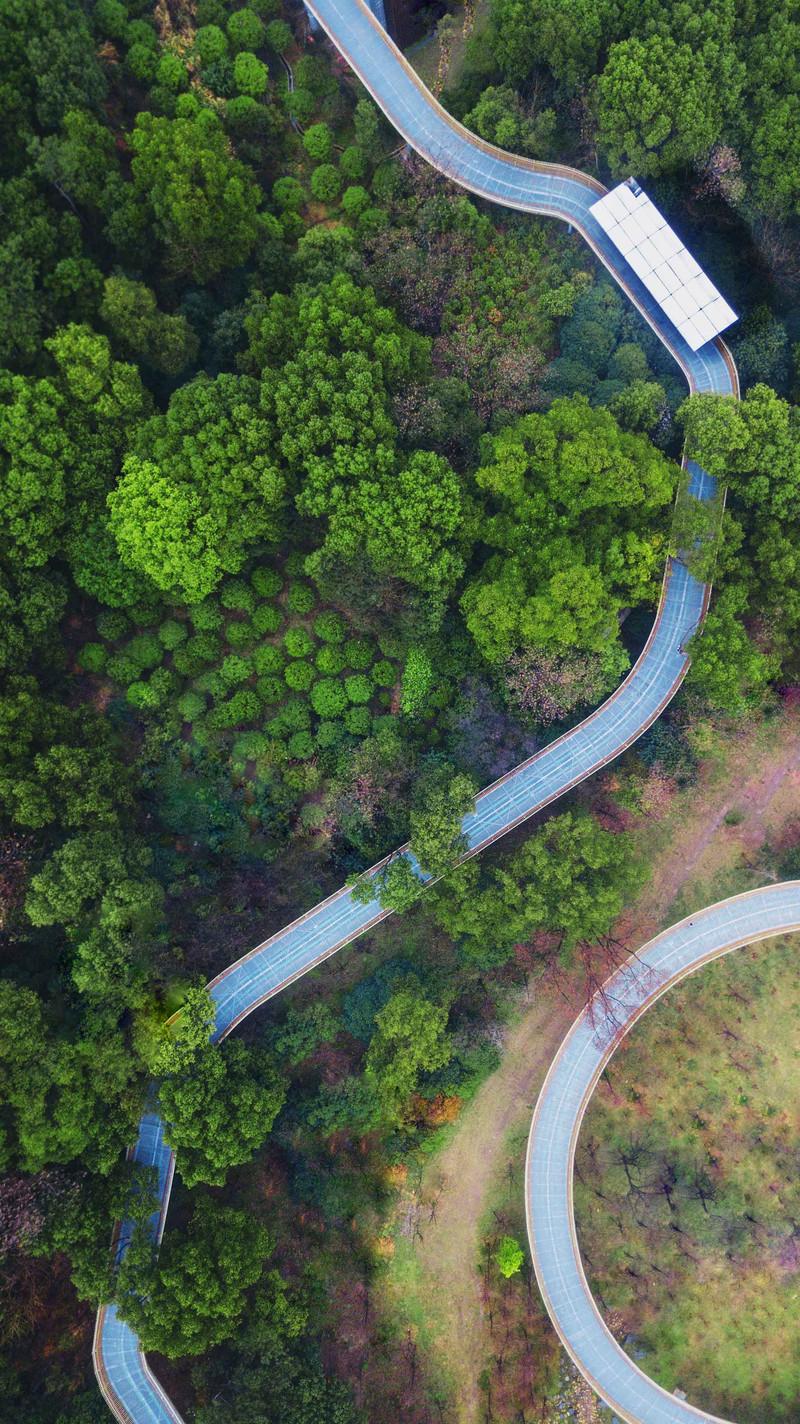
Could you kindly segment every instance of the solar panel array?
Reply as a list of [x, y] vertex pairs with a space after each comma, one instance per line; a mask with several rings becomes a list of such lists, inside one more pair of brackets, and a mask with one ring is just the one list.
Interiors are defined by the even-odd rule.
[[590, 208], [591, 212], [693, 351], [697, 350], [737, 320], [737, 315], [721, 295], [649, 198], [632, 178], [612, 190]]

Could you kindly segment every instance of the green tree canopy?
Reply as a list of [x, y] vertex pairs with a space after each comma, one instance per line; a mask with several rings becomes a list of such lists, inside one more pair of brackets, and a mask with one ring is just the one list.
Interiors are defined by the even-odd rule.
[[274, 447], [271, 429], [259, 411], [257, 383], [250, 378], [223, 374], [212, 380], [203, 374], [174, 393], [167, 410], [140, 427], [117, 489], [109, 495], [110, 525], [124, 561], [134, 569], [146, 574], [161, 590], [175, 592], [185, 603], [199, 602], [213, 590], [224, 573], [236, 573], [242, 566], [250, 543], [279, 536], [285, 493], [285, 479], [270, 453]]
[[452, 1049], [446, 1029], [448, 1008], [433, 1003], [422, 994], [418, 982], [412, 979], [393, 993], [376, 1018], [376, 1027], [367, 1052], [366, 1073], [385, 1109], [393, 1115], [399, 1115], [405, 1103], [415, 1088], [423, 1071], [433, 1071], [444, 1066], [450, 1060]]

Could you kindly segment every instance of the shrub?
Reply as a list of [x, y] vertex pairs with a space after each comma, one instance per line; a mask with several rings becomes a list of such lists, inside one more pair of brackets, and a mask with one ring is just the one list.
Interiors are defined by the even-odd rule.
[[219, 628], [225, 619], [215, 600], [207, 599], [198, 605], [193, 605], [189, 610], [189, 616], [193, 625], [198, 632], [212, 632]]
[[276, 674], [282, 672], [285, 665], [285, 658], [283, 653], [280, 649], [268, 644], [263, 644], [255, 649], [252, 655], [252, 660], [255, 671], [260, 675], [265, 674]]
[[253, 671], [253, 666], [249, 659], [244, 658], [236, 654], [229, 654], [223, 661], [219, 671], [224, 683], [229, 686], [246, 681]]
[[405, 651], [403, 643], [396, 635], [389, 633], [382, 633], [378, 639], [378, 644], [381, 651], [385, 657], [400, 660], [403, 656]]
[[267, 604], [261, 604], [256, 609], [252, 618], [252, 626], [259, 635], [267, 635], [275, 633], [284, 622], [282, 613], [275, 605]]
[[319, 615], [313, 625], [315, 635], [323, 641], [328, 643], [337, 644], [344, 642], [347, 632], [347, 625], [343, 617], [334, 611], [327, 611]]
[[397, 677], [395, 666], [386, 659], [382, 659], [375, 664], [371, 674], [374, 682], [380, 687], [389, 688], [393, 686]]
[[236, 691], [227, 703], [222, 704], [228, 712], [231, 719], [227, 725], [231, 726], [259, 719], [261, 712], [260, 700], [252, 689], [243, 688]]
[[305, 225], [302, 216], [295, 212], [285, 212], [280, 219], [284, 241], [288, 244], [296, 242], [305, 232]]
[[210, 696], [214, 702], [222, 701], [230, 689], [217, 670], [208, 670], [195, 678], [195, 688], [199, 691]]
[[276, 53], [282, 54], [291, 46], [293, 37], [291, 29], [286, 22], [280, 19], [276, 19], [268, 24], [266, 28], [266, 38], [269, 45]]
[[218, 62], [228, 53], [228, 43], [225, 33], [216, 25], [206, 25], [197, 30], [195, 37], [195, 49], [202, 66], [207, 66]]
[[188, 76], [185, 66], [177, 55], [171, 51], [165, 51], [159, 60], [157, 71], [157, 80], [159, 85], [174, 94], [178, 94], [188, 87]]
[[123, 637], [131, 626], [126, 614], [120, 610], [106, 610], [97, 615], [96, 626], [99, 636], [109, 641], [115, 641]]
[[342, 722], [329, 720], [320, 721], [316, 730], [316, 741], [319, 748], [326, 749], [337, 745], [342, 739], [345, 730]]
[[260, 97], [266, 92], [268, 81], [268, 72], [266, 66], [254, 55], [248, 52], [242, 52], [236, 56], [234, 64], [234, 81], [241, 94], [254, 98]]
[[303, 551], [298, 549], [291, 552], [286, 559], [284, 567], [286, 575], [289, 579], [293, 579], [301, 577], [304, 573], [307, 556]]
[[308, 802], [301, 807], [300, 814], [300, 818], [303, 828], [308, 832], [320, 829], [324, 825], [325, 815], [324, 808], [317, 802]]
[[187, 640], [187, 630], [184, 624], [174, 619], [167, 619], [160, 626], [157, 633], [158, 638], [163, 647], [169, 651], [173, 651]]
[[253, 730], [242, 733], [236, 740], [232, 749], [232, 757], [239, 762], [245, 762], [249, 760], [255, 760], [266, 755], [268, 751], [269, 741], [263, 732]]
[[131, 682], [137, 679], [140, 669], [125, 653], [119, 653], [109, 659], [106, 669], [108, 675], [116, 682], [122, 684]]
[[294, 690], [306, 692], [310, 689], [315, 679], [315, 670], [308, 662], [300, 660], [291, 662], [285, 671], [284, 676], [287, 685]]
[[305, 629], [289, 629], [286, 634], [283, 641], [287, 652], [291, 658], [303, 658], [308, 656], [312, 651], [314, 647], [313, 639]]
[[315, 712], [322, 718], [332, 718], [343, 712], [347, 705], [348, 699], [344, 688], [341, 683], [333, 679], [320, 679], [311, 690], [310, 699]]
[[323, 164], [316, 168], [312, 174], [310, 184], [312, 196], [319, 201], [328, 204], [334, 203], [341, 190], [341, 178], [338, 170], [331, 164]]
[[129, 685], [126, 692], [126, 699], [130, 705], [138, 710], [153, 709], [157, 704], [158, 700], [157, 696], [148, 683], [137, 681]]
[[347, 642], [344, 650], [347, 661], [347, 665], [356, 671], [362, 671], [370, 667], [373, 661], [374, 649], [372, 645], [364, 640], [352, 639]]
[[420, 649], [411, 649], [402, 676], [401, 706], [405, 715], [414, 716], [421, 710], [429, 693], [434, 686], [434, 675], [432, 666], [427, 653]]
[[332, 131], [326, 123], [322, 122], [313, 125], [308, 128], [303, 137], [303, 145], [310, 158], [317, 163], [329, 163], [333, 157], [334, 147]]
[[279, 16], [281, 11], [281, 0], [249, 0], [249, 8], [253, 10], [263, 21], [268, 21]]
[[124, 38], [126, 46], [130, 47], [138, 43], [142, 44], [155, 51], [158, 49], [158, 38], [151, 24], [146, 19], [134, 19], [127, 25]]
[[357, 219], [370, 205], [369, 195], [363, 186], [351, 185], [346, 188], [341, 200], [341, 206], [347, 217]]
[[259, 698], [264, 704], [275, 704], [281, 702], [286, 694], [286, 684], [282, 677], [272, 675], [259, 676], [256, 686], [256, 691]]
[[327, 676], [336, 676], [346, 667], [346, 657], [341, 648], [328, 644], [321, 648], [315, 660], [317, 670]]
[[272, 197], [274, 203], [280, 212], [299, 212], [306, 202], [306, 191], [294, 177], [281, 177], [273, 184]]
[[155, 632], [145, 632], [135, 637], [126, 645], [125, 652], [138, 668], [143, 669], [153, 668], [161, 664], [164, 650]]
[[213, 633], [197, 633], [173, 653], [173, 665], [178, 672], [185, 676], [194, 676], [210, 663], [216, 662], [220, 655], [221, 648], [220, 641]]
[[346, 678], [344, 684], [347, 696], [351, 703], [362, 704], [369, 702], [373, 691], [371, 680], [365, 674], [355, 674]]
[[276, 597], [282, 589], [283, 583], [281, 576], [276, 570], [263, 567], [256, 568], [251, 577], [251, 583], [258, 596], [265, 599], [270, 599]]
[[234, 68], [233, 62], [228, 56], [224, 56], [219, 62], [204, 69], [202, 76], [204, 86], [211, 90], [215, 95], [229, 100], [235, 95]]
[[306, 700], [299, 697], [291, 697], [269, 724], [271, 731], [278, 736], [289, 735], [297, 731], [306, 731], [310, 729], [312, 718]]
[[349, 145], [342, 153], [340, 159], [340, 169], [345, 178], [357, 182], [365, 176], [367, 166], [366, 159], [361, 149], [356, 145]]
[[220, 595], [220, 600], [224, 608], [250, 613], [254, 610], [256, 602], [254, 593], [250, 585], [243, 580], [233, 579], [223, 584]]
[[360, 706], [352, 706], [345, 711], [343, 720], [346, 731], [352, 735], [359, 736], [369, 736], [372, 726], [372, 716], [368, 707]]
[[102, 643], [94, 642], [89, 642], [82, 647], [77, 658], [78, 665], [85, 671], [92, 673], [99, 673], [104, 670], [108, 657], [108, 651]]
[[287, 606], [293, 612], [303, 615], [310, 613], [315, 606], [316, 600], [313, 588], [309, 584], [295, 583], [290, 586], [287, 599]]
[[194, 691], [187, 691], [180, 696], [177, 701], [177, 709], [184, 721], [191, 723], [195, 721], [206, 711], [206, 699], [201, 693]]
[[306, 760], [312, 757], [314, 753], [314, 739], [309, 731], [298, 731], [291, 736], [288, 745], [289, 756], [293, 759]]
[[251, 9], [242, 9], [231, 14], [227, 23], [227, 31], [228, 39], [235, 53], [257, 50], [264, 42], [265, 29], [257, 15]]
[[102, 38], [112, 40], [122, 40], [125, 35], [128, 23], [128, 13], [126, 7], [118, 0], [97, 0], [91, 17], [93, 27]]
[[227, 12], [224, 0], [197, 0], [196, 16], [198, 25], [203, 26], [210, 24], [225, 26], [227, 22]]
[[142, 42], [136, 42], [130, 48], [127, 53], [124, 64], [125, 69], [136, 82], [148, 85], [154, 80], [159, 64], [158, 53], [149, 45]]
[[257, 632], [251, 620], [228, 623], [226, 630], [226, 639], [233, 648], [244, 648], [257, 640]]

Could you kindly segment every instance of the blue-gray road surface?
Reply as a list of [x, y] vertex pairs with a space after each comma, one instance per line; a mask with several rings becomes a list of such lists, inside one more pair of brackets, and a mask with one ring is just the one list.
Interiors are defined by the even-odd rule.
[[[307, 0], [310, 9], [399, 132], [418, 153], [460, 185], [499, 204], [560, 219], [575, 226], [678, 361], [692, 390], [738, 394], [735, 366], [720, 340], [693, 354], [588, 211], [603, 189], [596, 181], [568, 168], [523, 160], [490, 147], [454, 122], [431, 96], [361, 0]], [[667, 568], [654, 631], [639, 661], [616, 693], [583, 723], [479, 795], [475, 812], [463, 822], [472, 855], [614, 758], [653, 722], [678, 688], [687, 668], [686, 644], [703, 620], [708, 593], [676, 562]], [[703, 1415], [658, 1389], [621, 1353], [600, 1321], [581, 1271], [574, 1240], [569, 1169], [577, 1125], [575, 1092], [567, 1086], [561, 1099], [550, 1095], [562, 1080], [554, 1075], [537, 1116], [531, 1147], [529, 1200], [531, 1240], [542, 1289], [555, 1323], [573, 1357], [621, 1416], [641, 1424], [684, 1424]], [[261, 1003], [386, 916], [375, 905], [359, 906], [345, 887], [223, 972], [210, 986], [216, 1006], [215, 1036], [219, 1039]], [[181, 1424], [180, 1415], [150, 1371], [132, 1332], [109, 1306], [98, 1313], [94, 1350], [97, 1377], [110, 1407], [125, 1424]], [[160, 1208], [154, 1223], [159, 1238], [163, 1229], [174, 1166], [159, 1117], [149, 1112], [142, 1120], [133, 1158], [158, 1170]], [[785, 929], [784, 907], [765, 893], [755, 927], [762, 936]], [[727, 907], [711, 910], [708, 934], [724, 937], [698, 946], [698, 961], [726, 947]], [[692, 490], [705, 498], [713, 492], [713, 482], [698, 467], [690, 465]], [[695, 940], [675, 945], [684, 972]], [[123, 1222], [118, 1239], [125, 1243], [128, 1229]], [[592, 1057], [580, 1060], [588, 1073]]]

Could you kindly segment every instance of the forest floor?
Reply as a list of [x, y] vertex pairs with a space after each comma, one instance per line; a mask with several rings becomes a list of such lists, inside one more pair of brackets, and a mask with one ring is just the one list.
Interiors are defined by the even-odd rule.
[[[437, 83], [439, 66], [440, 48], [434, 33], [410, 47], [406, 54], [414, 69], [427, 87], [434, 89]], [[446, 84], [450, 89], [457, 84], [464, 64], [468, 36], [464, 36], [463, 25], [457, 25], [452, 38]], [[476, 0], [473, 8], [473, 21], [472, 34], [479, 33], [488, 23], [490, 15], [490, 0]]]
[[[523, 1125], [528, 1122], [550, 1060], [580, 1007], [580, 987], [576, 978], [572, 1001], [549, 990], [533, 997], [506, 1034], [501, 1065], [462, 1112], [444, 1148], [427, 1163], [418, 1194], [420, 1201], [436, 1203], [435, 1218], [423, 1213], [424, 1229], [397, 1253], [395, 1270], [388, 1276], [397, 1309], [422, 1324], [422, 1339], [432, 1352], [431, 1365], [447, 1376], [459, 1424], [475, 1424], [480, 1416], [480, 1373], [492, 1347], [482, 1308], [477, 1267], [481, 1225], [506, 1165], [509, 1141], [524, 1141]], [[710, 746], [697, 784], [677, 794], [663, 816], [631, 825], [642, 851], [652, 865], [652, 879], [625, 918], [624, 935], [632, 949], [691, 910], [759, 884], [770, 878], [753, 864], [756, 851], [800, 814], [800, 712], [790, 707], [777, 717], [751, 725], [731, 735], [722, 748]]]

